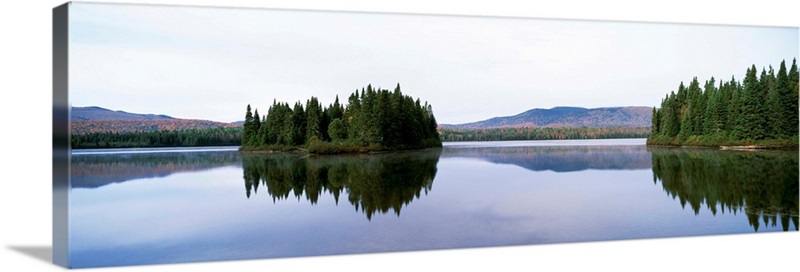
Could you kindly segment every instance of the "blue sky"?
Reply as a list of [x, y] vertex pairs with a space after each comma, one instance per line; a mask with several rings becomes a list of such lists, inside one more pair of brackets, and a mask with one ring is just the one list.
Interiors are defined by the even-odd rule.
[[73, 106], [97, 106], [132, 112], [165, 114], [181, 118], [235, 121], [243, 119], [245, 105], [250, 104], [264, 112], [274, 99], [292, 103], [316, 96], [327, 105], [337, 95], [343, 97], [368, 84], [390, 89], [399, 83], [405, 93], [432, 104], [439, 123], [463, 123], [499, 116], [516, 114], [532, 108], [550, 108], [556, 106], [600, 107], [617, 106], [657, 106], [666, 93], [696, 76], [703, 81], [713, 76], [719, 79], [742, 78], [747, 67], [755, 64], [759, 69], [798, 57], [798, 28], [792, 28], [561, 20], [296, 11], [281, 10], [83, 3], [73, 3], [70, 18], [70, 98]]

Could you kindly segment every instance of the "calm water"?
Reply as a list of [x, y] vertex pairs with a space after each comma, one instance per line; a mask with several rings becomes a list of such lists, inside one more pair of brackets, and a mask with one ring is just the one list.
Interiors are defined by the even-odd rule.
[[88, 267], [397, 251], [555, 243], [717, 234], [798, 231], [798, 151], [767, 151], [751, 152], [687, 149], [646, 148], [642, 139], [626, 140], [510, 142], [447, 144], [443, 149], [374, 155], [308, 156], [301, 154], [242, 154], [230, 148], [190, 149], [147, 149], [74, 152], [72, 158], [72, 186], [70, 202], [70, 261], [73, 267]]

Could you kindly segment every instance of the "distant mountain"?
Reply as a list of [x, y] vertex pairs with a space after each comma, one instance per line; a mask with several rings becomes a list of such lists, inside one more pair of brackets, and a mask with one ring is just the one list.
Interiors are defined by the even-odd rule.
[[72, 107], [71, 112], [71, 121], [86, 120], [163, 120], [176, 119], [167, 115], [145, 114], [139, 114], [122, 111], [115, 111], [95, 106], [88, 107]]
[[121, 132], [144, 131], [169, 130], [202, 129], [220, 127], [235, 127], [240, 126], [242, 124], [218, 122], [206, 120], [184, 119], [174, 118], [166, 115], [154, 114], [145, 114], [131, 113], [123, 111], [116, 111], [94, 106], [90, 107], [72, 107], [71, 114], [71, 132], [77, 134], [83, 134], [97, 132]]
[[467, 129], [480, 129], [514, 127], [647, 127], [651, 125], [652, 108], [648, 107], [618, 107], [596, 108], [589, 109], [578, 107], [556, 107], [551, 109], [534, 109], [512, 116], [500, 117], [496, 117], [481, 121], [462, 124], [443, 124], [439, 126], [444, 128]]

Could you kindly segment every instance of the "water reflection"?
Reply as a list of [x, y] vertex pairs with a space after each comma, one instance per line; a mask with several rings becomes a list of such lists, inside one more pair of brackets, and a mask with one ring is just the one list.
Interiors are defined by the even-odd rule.
[[581, 171], [590, 169], [605, 170], [625, 170], [650, 169], [650, 155], [644, 145], [636, 146], [525, 146], [503, 147], [470, 147], [444, 148], [442, 158], [460, 157], [477, 159], [497, 164], [513, 164], [534, 171], [543, 171], [566, 172]]
[[322, 193], [328, 193], [333, 195], [338, 205], [341, 194], [346, 193], [349, 202], [370, 219], [376, 212], [387, 213], [390, 209], [399, 216], [402, 207], [430, 191], [437, 171], [437, 165], [441, 149], [423, 151], [364, 155], [326, 156], [309, 156], [294, 153], [270, 154], [242, 154], [242, 163], [244, 175], [245, 193], [248, 198], [257, 193], [260, 187], [265, 187], [268, 194], [275, 201], [287, 199], [291, 196], [298, 198], [304, 197], [315, 205]]
[[[654, 183], [660, 184], [667, 196], [675, 199], [676, 206], [689, 207], [696, 214], [708, 209], [714, 216], [719, 213], [744, 214], [753, 230], [758, 231], [766, 227], [798, 230], [798, 151], [767, 151], [751, 152], [669, 148], [648, 148], [644, 146], [623, 145], [619, 146], [512, 146], [490, 147], [448, 147], [433, 150], [365, 155], [323, 156], [309, 156], [300, 153], [252, 154], [241, 154], [237, 151], [144, 153], [138, 154], [100, 154], [71, 156], [71, 187], [92, 189], [115, 183], [138, 179], [166, 177], [174, 173], [203, 171], [226, 166], [243, 167], [244, 197], [250, 198], [262, 191], [275, 202], [290, 198], [305, 199], [315, 206], [323, 194], [330, 194], [338, 205], [342, 194], [353, 207], [371, 220], [375, 213], [387, 213], [391, 211], [399, 216], [402, 207], [428, 193], [437, 174], [440, 157], [444, 160], [467, 158], [491, 163], [516, 165], [532, 172], [550, 171], [566, 175], [570, 172], [589, 170], [639, 170], [652, 168]], [[455, 181], [446, 180], [443, 182], [467, 182], [470, 177], [462, 177]], [[230, 181], [241, 184], [239, 177], [231, 177]], [[503, 176], [498, 171], [494, 176]]]
[[228, 166], [237, 166], [240, 162], [238, 151], [191, 152], [170, 152], [138, 153], [104, 154], [92, 154], [72, 156], [70, 165], [71, 177], [71, 188], [96, 188], [115, 183], [119, 183], [136, 179], [166, 177], [172, 174], [183, 172], [193, 172]]
[[688, 204], [696, 214], [704, 207], [714, 213], [745, 213], [751, 226], [757, 232], [761, 224], [775, 226], [780, 223], [784, 231], [790, 230], [790, 222], [794, 223], [794, 230], [798, 230], [798, 151], [763, 151], [753, 152], [668, 148], [648, 148], [652, 155], [652, 165], [654, 182], [660, 182], [668, 195], [678, 199], [682, 207]]

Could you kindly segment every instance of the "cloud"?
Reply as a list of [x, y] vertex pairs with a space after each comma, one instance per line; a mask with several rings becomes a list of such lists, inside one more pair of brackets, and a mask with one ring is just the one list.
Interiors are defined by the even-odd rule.
[[656, 106], [665, 94], [696, 75], [702, 81], [711, 76], [723, 78], [741, 74], [752, 64], [761, 67], [798, 57], [797, 28], [781, 28], [498, 18], [297, 11], [253, 9], [115, 5], [76, 3], [72, 19], [71, 62], [72, 102], [138, 112], [161, 113], [182, 117], [228, 121], [240, 120], [245, 104], [264, 109], [275, 99], [291, 103], [317, 96], [324, 103], [331, 103], [335, 95], [344, 96], [369, 84], [389, 89], [399, 82], [405, 93], [432, 103], [439, 123], [461, 123], [503, 115], [512, 115], [529, 109], [562, 106], [600, 107], [607, 106]]

